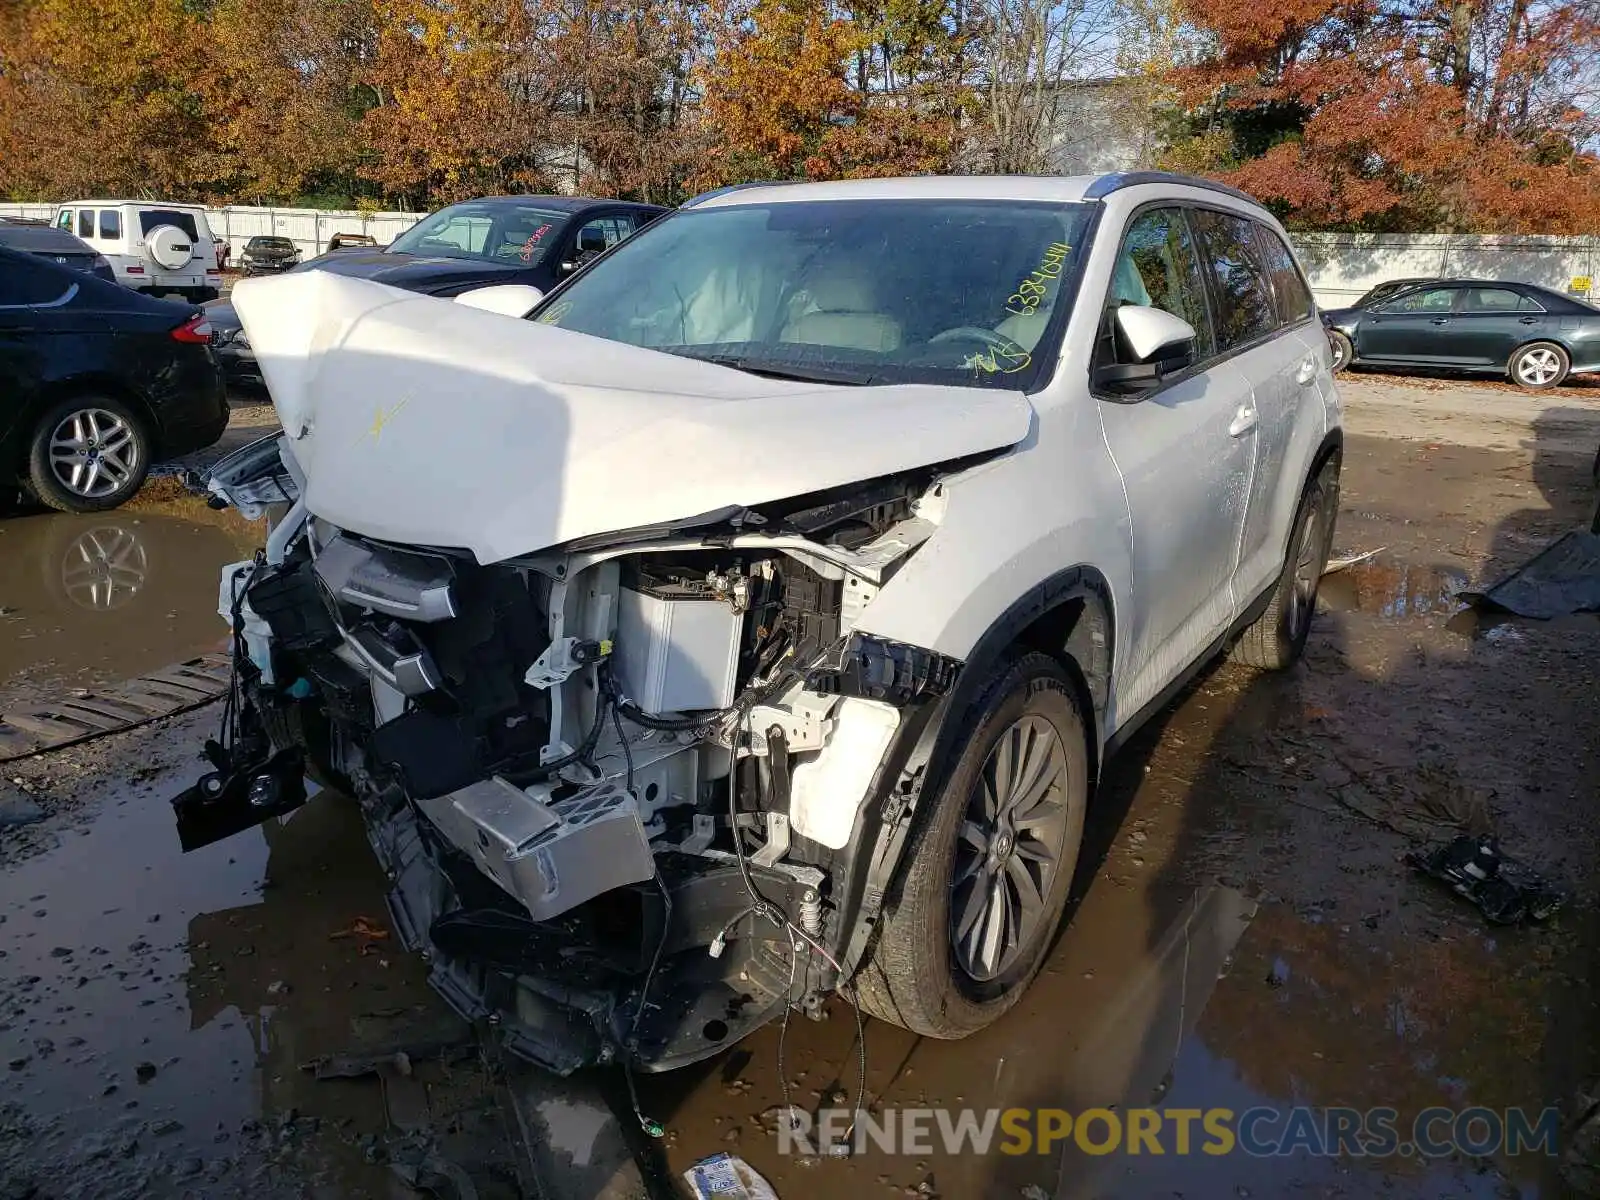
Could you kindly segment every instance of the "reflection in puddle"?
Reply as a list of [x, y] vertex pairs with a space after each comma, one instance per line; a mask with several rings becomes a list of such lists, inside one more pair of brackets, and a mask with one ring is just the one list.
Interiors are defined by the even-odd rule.
[[1451, 568], [1430, 568], [1401, 564], [1375, 559], [1356, 564], [1326, 576], [1320, 581], [1319, 598], [1326, 607], [1337, 612], [1360, 612], [1391, 620], [1403, 620], [1436, 614], [1451, 614], [1461, 606], [1456, 596], [1467, 587], [1467, 573]]
[[159, 515], [126, 511], [82, 516], [63, 514], [10, 518], [0, 522], [0, 679], [40, 686], [86, 686], [124, 679], [215, 648], [226, 632], [215, 612], [218, 568], [248, 552], [239, 539], [220, 527]]
[[300, 1065], [317, 1056], [407, 1039], [418, 1027], [446, 1019], [409, 955], [330, 936], [362, 914], [382, 922], [382, 885], [351, 804], [324, 793], [291, 818], [187, 855], [181, 855], [161, 786], [114, 795], [87, 832], [65, 832], [58, 846], [0, 873], [0, 1062], [8, 1063], [7, 1094], [0, 1102], [0, 1178], [30, 1178], [49, 1196], [201, 1195], [213, 1197], [392, 1195], [386, 1166], [365, 1156], [358, 1139], [385, 1131], [383, 1098], [375, 1082], [318, 1083]]

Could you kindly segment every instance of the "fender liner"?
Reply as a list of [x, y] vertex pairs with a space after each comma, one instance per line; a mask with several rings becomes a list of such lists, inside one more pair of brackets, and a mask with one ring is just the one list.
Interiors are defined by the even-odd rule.
[[839, 913], [834, 945], [846, 978], [853, 974], [864, 958], [889, 893], [900, 876], [903, 855], [926, 784], [940, 779], [959, 749], [965, 722], [949, 719], [969, 711], [1007, 649], [1020, 642], [1072, 660], [1077, 669], [1094, 722], [1094, 744], [1087, 749], [1098, 764], [1104, 714], [1109, 697], [1114, 634], [1110, 587], [1097, 569], [1081, 565], [1055, 572], [1016, 599], [979, 639], [951, 689], [936, 698], [906, 708], [902, 724], [878, 768], [846, 848], [833, 854], [827, 867], [834, 880], [833, 899]]

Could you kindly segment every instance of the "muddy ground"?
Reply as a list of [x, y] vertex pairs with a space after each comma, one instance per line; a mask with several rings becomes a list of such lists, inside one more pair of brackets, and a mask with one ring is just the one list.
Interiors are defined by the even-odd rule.
[[[866, 1028], [867, 1098], [872, 1107], [1387, 1105], [1408, 1116], [1429, 1105], [1579, 1109], [1599, 1078], [1600, 843], [1600, 619], [1483, 622], [1460, 612], [1454, 593], [1518, 563], [1588, 515], [1600, 428], [1600, 389], [1571, 387], [1539, 399], [1506, 389], [1355, 377], [1346, 387], [1350, 431], [1337, 550], [1383, 553], [1328, 581], [1305, 664], [1281, 677], [1224, 665], [1209, 672], [1109, 767], [1074, 888], [1075, 908], [1040, 980], [1014, 1013], [966, 1043], [933, 1043], [873, 1021]], [[390, 945], [379, 878], [348, 806], [324, 794], [286, 822], [183, 857], [164, 801], [198, 774], [197, 747], [219, 715], [215, 707], [1, 768], [0, 882], [0, 1196], [413, 1196], [405, 1172], [456, 1164], [482, 1195], [626, 1196], [647, 1186], [616, 1165], [635, 1118], [608, 1119], [599, 1099], [621, 1094], [604, 1075], [558, 1090], [481, 1056], [425, 988], [421, 965]], [[829, 1196], [1558, 1196], [1583, 1179], [1543, 1156], [1356, 1159], [1230, 1156], [881, 1156], [819, 1161], [780, 1156], [771, 1129], [774, 1106], [853, 1102], [859, 1071], [854, 1019], [840, 1001], [824, 1020], [768, 1029], [701, 1067], [641, 1081], [641, 1107], [668, 1131], [643, 1157], [654, 1190], [700, 1157], [729, 1149], [747, 1158], [787, 1200]], [[242, 555], [251, 533], [167, 489], [122, 512], [89, 519], [25, 516], [0, 520], [0, 712], [55, 689], [87, 687], [216, 647], [215, 567]], [[1406, 850], [1450, 838], [1463, 826], [1485, 828], [1571, 893], [1567, 908], [1539, 927], [1501, 928], [1403, 865]], [[361, 1078], [319, 1080], [305, 1065], [339, 1055]]]

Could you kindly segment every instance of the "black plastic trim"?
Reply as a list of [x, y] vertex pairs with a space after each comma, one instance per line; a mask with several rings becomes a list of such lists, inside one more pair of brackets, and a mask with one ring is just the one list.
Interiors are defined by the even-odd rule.
[[1239, 189], [1205, 178], [1169, 172], [1155, 171], [1137, 171], [1107, 174], [1094, 181], [1084, 193], [1084, 200], [1102, 200], [1118, 191], [1137, 186], [1156, 184], [1199, 188], [1215, 192], [1245, 201], [1258, 208], [1264, 208], [1262, 202]]

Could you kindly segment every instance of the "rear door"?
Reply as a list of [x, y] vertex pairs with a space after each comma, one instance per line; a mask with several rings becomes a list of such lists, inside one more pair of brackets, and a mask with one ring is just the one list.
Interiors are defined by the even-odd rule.
[[8, 459], [19, 438], [26, 435], [26, 424], [34, 418], [35, 401], [49, 366], [51, 340], [61, 300], [70, 292], [74, 279], [73, 273], [24, 254], [0, 250], [0, 444], [6, 445]]
[[1462, 288], [1462, 296], [1449, 328], [1450, 359], [1463, 365], [1504, 367], [1517, 346], [1542, 335], [1547, 319], [1543, 305], [1513, 287], [1475, 286]]
[[1451, 323], [1459, 289], [1452, 286], [1435, 286], [1409, 291], [1363, 314], [1357, 327], [1356, 350], [1358, 358], [1401, 363], [1436, 364], [1448, 361], [1451, 355]]
[[[1136, 212], [1121, 239], [1094, 360], [1097, 367], [1123, 362], [1114, 330], [1114, 312], [1123, 304], [1151, 305], [1180, 317], [1197, 329], [1196, 364], [1150, 391], [1130, 395], [1100, 394], [1098, 404], [1105, 440], [1123, 481], [1132, 525], [1133, 601], [1125, 633], [1128, 650], [1127, 680], [1119, 688], [1118, 708], [1124, 717], [1140, 710], [1230, 624], [1235, 610], [1233, 583], [1254, 463], [1256, 440], [1251, 391], [1239, 357], [1218, 344], [1206, 279], [1208, 270], [1220, 269], [1203, 250], [1183, 206], [1154, 206]], [[1269, 292], [1266, 311], [1224, 315], [1217, 325], [1234, 333], [1253, 322], [1271, 320]]]

